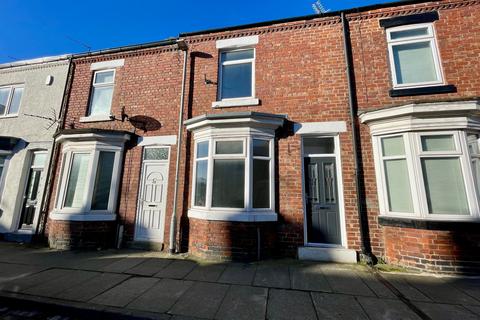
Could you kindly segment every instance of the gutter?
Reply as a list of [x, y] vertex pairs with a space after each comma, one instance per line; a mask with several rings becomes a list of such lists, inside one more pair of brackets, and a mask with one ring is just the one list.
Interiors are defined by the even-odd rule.
[[73, 54], [72, 57], [76, 59], [78, 58], [82, 58], [100, 55], [110, 54], [128, 51], [145, 49], [162, 46], [173, 45], [178, 43], [178, 38], [172, 38], [164, 40], [159, 41], [144, 43], [145, 44], [133, 45], [124, 46], [108, 49], [104, 49], [91, 52], [81, 53], [77, 54]]
[[37, 223], [36, 234], [44, 236], [45, 232], [48, 215], [49, 206], [53, 190], [53, 182], [55, 175], [53, 174], [57, 169], [59, 158], [59, 150], [56, 138], [61, 131], [65, 123], [70, 92], [73, 81], [73, 69], [72, 55], [68, 59], [69, 66], [67, 76], [59, 117], [59, 122], [56, 131], [53, 136], [52, 148], [50, 160], [46, 178], [46, 184], [44, 188], [44, 193], [41, 206], [40, 216]]
[[355, 176], [357, 208], [359, 219], [361, 243], [361, 258], [370, 265], [373, 265], [376, 260], [372, 253], [369, 235], [368, 217], [366, 210], [365, 199], [362, 184], [363, 169], [361, 155], [358, 149], [359, 135], [360, 137], [357, 112], [357, 104], [353, 66], [353, 61], [349, 25], [344, 12], [340, 13], [343, 35], [343, 40], [346, 68], [346, 73], [348, 86], [349, 109], [351, 126]]
[[180, 100], [178, 124], [178, 135], [176, 155], [175, 176], [174, 191], [173, 210], [171, 218], [169, 234], [169, 250], [170, 254], [176, 253], [176, 239], [177, 211], [178, 197], [179, 181], [181, 154], [182, 142], [183, 138], [182, 134], [183, 132], [184, 104], [186, 81], [187, 64], [188, 56], [188, 47], [186, 43], [182, 38], [177, 41], [178, 49], [183, 51], [184, 55], [183, 63], [182, 80], [182, 84]]

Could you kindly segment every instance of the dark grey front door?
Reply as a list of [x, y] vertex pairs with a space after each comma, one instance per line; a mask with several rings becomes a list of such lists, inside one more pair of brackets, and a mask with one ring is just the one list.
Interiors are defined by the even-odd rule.
[[341, 245], [341, 238], [339, 209], [335, 157], [326, 157], [318, 158], [304, 157], [305, 172], [307, 223], [307, 237], [308, 243], [336, 244]]

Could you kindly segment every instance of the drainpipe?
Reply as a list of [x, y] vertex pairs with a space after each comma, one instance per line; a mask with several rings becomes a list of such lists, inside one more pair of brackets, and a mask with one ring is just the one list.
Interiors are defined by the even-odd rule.
[[[36, 231], [36, 235], [40, 234], [44, 235], [48, 216], [48, 211], [51, 198], [53, 191], [53, 185], [54, 173], [57, 169], [59, 157], [58, 149], [58, 145], [56, 142], [56, 137], [60, 130], [64, 128], [70, 91], [73, 80], [73, 69], [72, 56], [69, 56], [68, 61], [69, 66], [60, 111], [59, 118], [59, 122], [54, 135], [54, 139], [52, 143], [52, 150], [48, 169], [45, 181], [46, 181], [43, 198], [41, 204], [40, 216], [37, 222]], [[39, 230], [40, 226], [42, 230]]]
[[356, 104], [356, 93], [354, 88], [355, 84], [354, 81], [351, 42], [348, 22], [343, 11], [341, 14], [341, 18], [343, 33], [344, 55], [345, 53], [346, 72], [348, 85], [350, 118], [352, 135], [352, 141], [354, 160], [356, 190], [357, 210], [359, 217], [362, 258], [371, 266], [374, 262], [374, 258], [372, 253], [369, 239], [368, 222], [367, 215], [362, 204], [361, 181], [361, 170], [360, 168], [361, 156], [357, 148], [359, 132], [359, 129], [357, 125]]
[[174, 191], [173, 210], [171, 218], [169, 237], [169, 252], [173, 255], [176, 251], [176, 236], [177, 214], [178, 192], [179, 185], [180, 163], [181, 158], [182, 138], [183, 127], [184, 107], [184, 102], [186, 79], [188, 51], [188, 46], [183, 38], [177, 41], [178, 49], [184, 52], [182, 81], [182, 85], [180, 101], [180, 106], [178, 124], [178, 137], [176, 157], [176, 167], [175, 176]]

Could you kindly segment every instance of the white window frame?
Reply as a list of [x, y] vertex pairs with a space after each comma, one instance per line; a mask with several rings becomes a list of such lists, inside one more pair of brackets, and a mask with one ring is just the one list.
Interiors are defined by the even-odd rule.
[[[471, 163], [471, 158], [468, 150], [467, 137], [468, 132], [461, 130], [443, 130], [441, 131], [413, 131], [374, 136], [373, 139], [373, 144], [376, 167], [380, 209], [380, 213], [385, 216], [408, 217], [417, 218], [425, 220], [480, 220], [479, 197], [476, 190]], [[429, 213], [423, 173], [421, 163], [421, 158], [432, 158], [443, 157], [458, 158], [460, 162], [468, 206], [470, 215], [439, 214]], [[384, 160], [397, 157], [384, 157], [382, 147], [381, 139], [396, 136], [402, 136], [404, 140], [405, 156], [399, 158], [406, 158], [410, 184], [410, 189], [413, 205], [413, 212], [394, 212], [389, 210], [388, 193], [386, 186], [386, 182]], [[441, 135], [452, 135], [454, 140], [455, 150], [451, 151], [422, 151], [421, 136], [437, 136]]]
[[[276, 221], [274, 190], [275, 177], [274, 146], [274, 137], [269, 135], [253, 134], [246, 134], [242, 135], [222, 136], [212, 136], [205, 138], [200, 138], [195, 140], [194, 149], [194, 162], [192, 178], [192, 187], [191, 208], [189, 211], [189, 217], [214, 220], [233, 221]], [[245, 167], [244, 208], [230, 208], [212, 207], [214, 163], [214, 159], [244, 159], [245, 163]], [[270, 161], [269, 171], [270, 185], [269, 201], [270, 205], [269, 208], [253, 208], [253, 159], [256, 158]], [[202, 160], [207, 160], [207, 178], [205, 206], [195, 206], [196, 184], [196, 162]], [[215, 147], [218, 141], [243, 141], [243, 154], [215, 154]], [[253, 156], [253, 140], [265, 140], [269, 141], [269, 157]], [[198, 143], [208, 141], [209, 145], [208, 156], [197, 159], [197, 155]]]
[[[408, 25], [390, 28], [386, 29], [387, 35], [387, 40], [390, 66], [392, 77], [393, 87], [399, 89], [434, 86], [444, 84], [443, 72], [441, 66], [441, 61], [438, 49], [435, 31], [432, 23], [424, 23], [420, 24]], [[429, 42], [433, 58], [437, 80], [435, 81], [399, 84], [397, 78], [395, 63], [393, 52], [393, 47], [397, 45], [401, 45], [415, 43], [422, 43], [424, 42]], [[394, 32], [418, 29], [427, 27], [428, 35], [424, 36], [405, 37], [398, 40], [391, 40], [391, 33]]]
[[[97, 70], [94, 72], [92, 81], [90, 98], [87, 117], [83, 117], [86, 118], [92, 117], [90, 118], [101, 117], [105, 115], [101, 114], [92, 114], [92, 107], [93, 99], [96, 87], [97, 88], [104, 88], [111, 87], [112, 89], [112, 100], [110, 103], [110, 112], [105, 114], [106, 115], [104, 116], [109, 116], [111, 114], [111, 110], [113, 99], [115, 83], [116, 73], [116, 69], [105, 69], [101, 70]], [[113, 72], [113, 79], [111, 82], [107, 82], [99, 84], [96, 84], [95, 82], [98, 74], [104, 73], [106, 72]]]
[[[6, 105], [4, 114], [0, 115], [0, 118], [2, 118], [17, 117], [20, 111], [22, 101], [25, 90], [25, 88], [24, 84], [13, 84], [15, 85], [0, 86], [0, 89], [4, 89], [9, 88], [10, 90]], [[23, 92], [20, 101], [19, 109], [17, 113], [9, 113], [13, 97], [14, 91], [19, 88], [23, 89]]]
[[[256, 51], [255, 47], [244, 47], [237, 49], [225, 49], [219, 51], [219, 63], [218, 96], [218, 100], [227, 102], [232, 101], [244, 99], [255, 99], [255, 71]], [[224, 66], [241, 64], [245, 64], [247, 63], [251, 63], [252, 73], [252, 77], [251, 81], [252, 91], [250, 96], [246, 96], [230, 98], [222, 98], [223, 90], [223, 70]], [[234, 52], [245, 51], [248, 50], [253, 50], [253, 58], [246, 59], [242, 59], [231, 61], [223, 61], [223, 53], [230, 52]]]
[[[90, 220], [115, 220], [115, 213], [116, 203], [118, 196], [118, 190], [120, 182], [121, 165], [123, 153], [123, 148], [118, 146], [114, 146], [96, 142], [80, 142], [73, 145], [65, 145], [62, 151], [62, 157], [61, 174], [57, 191], [57, 197], [55, 201], [55, 211], [49, 217], [56, 219], [62, 219], [71, 217], [71, 220]], [[91, 210], [92, 201], [97, 171], [100, 152], [114, 152], [115, 156], [107, 210]], [[73, 158], [74, 154], [89, 154], [89, 163], [87, 169], [86, 189], [83, 196], [82, 207], [78, 208], [65, 207], [64, 205], [68, 183], [70, 176]]]

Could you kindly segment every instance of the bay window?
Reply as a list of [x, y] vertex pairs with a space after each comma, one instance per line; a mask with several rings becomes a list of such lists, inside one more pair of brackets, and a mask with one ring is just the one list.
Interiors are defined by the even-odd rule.
[[377, 147], [376, 151], [381, 179], [379, 191], [383, 206], [383, 214], [389, 215], [418, 217], [428, 219], [462, 219], [479, 218], [477, 183], [476, 183], [478, 156], [478, 136], [464, 131], [414, 131], [388, 135], [374, 137]]
[[62, 158], [55, 209], [50, 215], [53, 220], [112, 220], [116, 219], [115, 211], [121, 171], [121, 166], [124, 143], [130, 137], [125, 134], [119, 133], [117, 134], [105, 134], [106, 142], [101, 135], [82, 134], [69, 136], [65, 135], [60, 136], [57, 141], [67, 140], [62, 144]]

